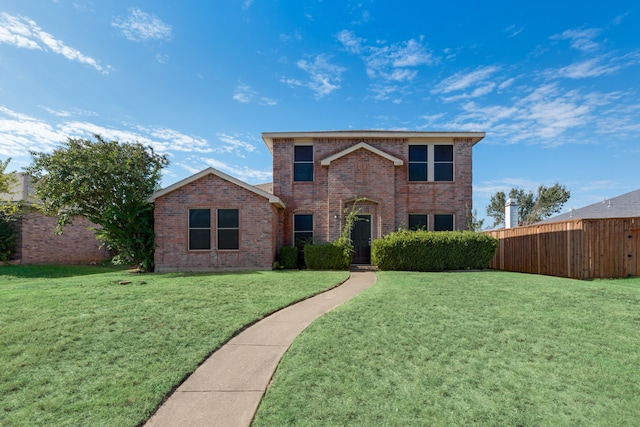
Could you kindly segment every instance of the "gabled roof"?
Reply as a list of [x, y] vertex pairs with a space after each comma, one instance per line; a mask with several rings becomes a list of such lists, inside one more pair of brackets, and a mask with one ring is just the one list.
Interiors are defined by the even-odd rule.
[[152, 204], [156, 199], [168, 194], [202, 178], [209, 175], [213, 175], [232, 183], [269, 200], [269, 202], [275, 204], [281, 208], [285, 208], [285, 205], [280, 198], [268, 192], [239, 180], [216, 169], [211, 167], [208, 168], [182, 180], [156, 192], [151, 195], [148, 200]]
[[364, 149], [369, 151], [393, 162], [394, 166], [402, 166], [403, 162], [402, 160], [385, 152], [374, 147], [364, 142], [359, 143], [326, 158], [321, 161], [321, 166], [329, 166], [331, 162], [349, 154], [355, 151], [360, 149]]
[[572, 219], [590, 219], [640, 217], [640, 189], [609, 199], [606, 199], [600, 202], [595, 203], [579, 209], [573, 209], [568, 212], [548, 219], [541, 222], [553, 222], [564, 221]]
[[319, 131], [297, 132], [262, 132], [262, 138], [270, 151], [273, 152], [273, 140], [278, 138], [299, 139], [330, 138], [350, 138], [354, 139], [377, 138], [402, 138], [423, 140], [444, 141], [448, 141], [457, 138], [470, 138], [474, 145], [486, 136], [485, 132], [459, 132], [409, 131], [387, 130], [343, 130], [341, 131]]

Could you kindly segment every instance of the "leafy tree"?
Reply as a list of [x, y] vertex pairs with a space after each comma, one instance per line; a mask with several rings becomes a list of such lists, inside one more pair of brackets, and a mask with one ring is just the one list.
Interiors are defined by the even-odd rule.
[[[530, 191], [526, 192], [522, 189], [516, 188], [512, 188], [509, 192], [508, 198], [515, 199], [518, 205], [518, 211], [519, 225], [523, 225], [530, 224], [541, 221], [560, 211], [562, 207], [568, 200], [570, 196], [570, 191], [564, 186], [556, 182], [553, 186], [549, 187], [542, 185], [538, 186], [537, 195]], [[504, 223], [505, 219], [504, 216], [505, 206], [507, 197], [503, 191], [499, 191], [493, 195], [487, 208], [487, 214], [494, 219], [494, 227]]]
[[470, 210], [467, 205], [465, 209], [466, 213], [466, 217], [467, 229], [470, 231], [478, 232], [482, 230], [484, 225], [484, 219], [478, 219], [477, 209]]
[[69, 138], [62, 146], [51, 153], [32, 152], [32, 164], [25, 170], [34, 177], [35, 194], [43, 203], [43, 211], [58, 218], [57, 232], [61, 233], [65, 225], [71, 222], [73, 216], [81, 215], [102, 227], [96, 230], [96, 236], [110, 250], [115, 252], [114, 263], [137, 264], [144, 271], [153, 271], [154, 234], [153, 229], [153, 208], [147, 201], [148, 197], [159, 188], [161, 169], [168, 164], [167, 156], [156, 154], [151, 147], [146, 147], [138, 143], [122, 143], [104, 140], [100, 135], [94, 135], [95, 140]]
[[[15, 222], [19, 216], [19, 209], [18, 205], [12, 202], [10, 197], [0, 197], [0, 261], [8, 261], [15, 254], [16, 248], [16, 237]], [[16, 182], [15, 173], [7, 174], [6, 169], [11, 159], [9, 158], [4, 161], [0, 161], [0, 195], [9, 193]]]

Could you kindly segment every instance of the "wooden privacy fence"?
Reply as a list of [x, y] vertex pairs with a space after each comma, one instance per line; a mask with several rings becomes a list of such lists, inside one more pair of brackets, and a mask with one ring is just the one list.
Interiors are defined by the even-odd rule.
[[640, 275], [640, 217], [633, 218], [595, 219], [578, 219], [561, 222], [540, 224], [485, 232], [499, 240], [499, 246], [496, 254], [490, 264], [490, 268], [508, 271], [548, 275], [579, 279], [606, 278], [617, 278]]

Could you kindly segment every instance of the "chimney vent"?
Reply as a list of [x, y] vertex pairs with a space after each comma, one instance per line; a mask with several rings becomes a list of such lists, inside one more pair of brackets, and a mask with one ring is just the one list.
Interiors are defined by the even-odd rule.
[[505, 207], [505, 228], [509, 229], [518, 226], [518, 205], [515, 199], [508, 198]]

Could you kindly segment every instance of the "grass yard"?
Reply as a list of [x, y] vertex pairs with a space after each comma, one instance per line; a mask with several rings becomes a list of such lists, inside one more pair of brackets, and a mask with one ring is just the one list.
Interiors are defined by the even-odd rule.
[[298, 337], [282, 361], [257, 413], [253, 426], [315, 425], [394, 426], [422, 425], [437, 426], [470, 425], [517, 426], [638, 426], [640, 414], [640, 279], [584, 281], [501, 272], [429, 273], [379, 272], [376, 285], [315, 322]]
[[[328, 288], [346, 279], [348, 272], [273, 271], [229, 274], [154, 274], [142, 275], [112, 268], [94, 267], [50, 267], [0, 266], [0, 426], [135, 426], [146, 419], [162, 401], [163, 397], [195, 369], [203, 359], [244, 326], [279, 308]], [[132, 282], [122, 286], [121, 281]]]

